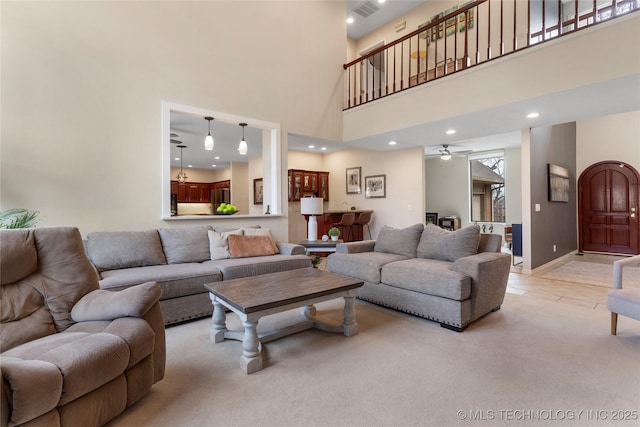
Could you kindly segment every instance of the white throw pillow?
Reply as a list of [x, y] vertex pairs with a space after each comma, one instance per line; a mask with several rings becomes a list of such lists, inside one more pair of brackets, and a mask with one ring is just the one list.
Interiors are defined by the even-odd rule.
[[231, 231], [220, 233], [216, 231], [210, 230], [208, 232], [211, 260], [227, 259], [231, 257], [229, 250], [228, 241], [228, 235], [243, 235], [242, 229], [237, 229]]

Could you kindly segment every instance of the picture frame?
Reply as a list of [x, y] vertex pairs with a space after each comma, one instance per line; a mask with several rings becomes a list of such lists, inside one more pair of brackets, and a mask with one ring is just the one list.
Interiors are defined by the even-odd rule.
[[361, 185], [361, 167], [355, 167], [351, 168], [346, 168], [346, 194], [359, 194], [362, 192]]
[[425, 224], [429, 224], [438, 225], [438, 213], [431, 212], [427, 212], [425, 216]]
[[549, 163], [548, 166], [548, 200], [554, 202], [569, 202], [569, 194], [570, 188], [569, 169], [553, 164]]
[[253, 180], [253, 189], [254, 201], [254, 205], [262, 205], [263, 203], [263, 178], [257, 178]]
[[386, 175], [379, 175], [369, 176], [365, 177], [365, 199], [376, 198], [386, 198]]

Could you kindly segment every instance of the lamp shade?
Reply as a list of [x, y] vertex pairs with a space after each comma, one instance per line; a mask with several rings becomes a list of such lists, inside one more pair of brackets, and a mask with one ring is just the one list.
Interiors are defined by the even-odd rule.
[[301, 214], [306, 215], [321, 215], [323, 212], [323, 199], [314, 197], [305, 197], [300, 199]]

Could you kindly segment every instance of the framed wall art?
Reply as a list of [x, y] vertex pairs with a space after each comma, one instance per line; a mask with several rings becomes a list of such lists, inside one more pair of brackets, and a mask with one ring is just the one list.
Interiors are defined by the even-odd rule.
[[374, 176], [369, 176], [365, 177], [365, 199], [374, 198], [386, 198], [386, 175], [376, 175]]
[[431, 212], [427, 212], [425, 218], [425, 223], [428, 224], [438, 225], [438, 213]]
[[569, 202], [569, 192], [570, 188], [569, 171], [567, 168], [562, 167], [550, 163], [548, 166], [548, 195], [549, 201], [558, 202]]
[[259, 205], [263, 204], [263, 178], [256, 178], [258, 179], [254, 179], [254, 205]]
[[351, 168], [346, 168], [346, 194], [360, 194], [362, 190], [361, 189], [361, 167], [355, 167]]

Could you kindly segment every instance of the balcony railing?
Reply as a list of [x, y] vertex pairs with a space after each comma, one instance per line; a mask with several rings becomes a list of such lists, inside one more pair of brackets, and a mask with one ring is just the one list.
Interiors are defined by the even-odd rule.
[[345, 65], [345, 89], [344, 110], [352, 108], [515, 52], [529, 47], [632, 12], [640, 11], [640, 0], [477, 0], [442, 13], [413, 32], [387, 45], [380, 47]]

